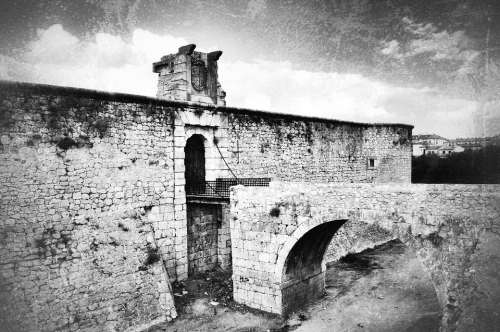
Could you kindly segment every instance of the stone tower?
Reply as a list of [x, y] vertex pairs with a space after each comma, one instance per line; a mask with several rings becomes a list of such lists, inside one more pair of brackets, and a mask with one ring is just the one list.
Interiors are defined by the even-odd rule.
[[196, 45], [190, 44], [179, 48], [177, 54], [170, 54], [162, 57], [161, 61], [153, 63], [153, 72], [159, 73], [157, 97], [162, 99], [166, 99], [176, 101], [189, 101], [207, 104], [225, 106], [225, 91], [222, 90], [218, 79], [218, 67], [217, 62], [223, 51], [216, 51], [208, 53], [195, 52]]

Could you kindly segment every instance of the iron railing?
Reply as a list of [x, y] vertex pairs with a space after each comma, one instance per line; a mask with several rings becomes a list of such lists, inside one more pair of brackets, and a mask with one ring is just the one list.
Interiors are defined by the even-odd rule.
[[211, 198], [221, 198], [228, 199], [230, 195], [230, 187], [235, 185], [254, 186], [269, 186], [271, 179], [269, 178], [218, 178], [214, 181], [210, 181], [192, 182], [186, 184], [185, 189], [187, 196], [193, 196]]

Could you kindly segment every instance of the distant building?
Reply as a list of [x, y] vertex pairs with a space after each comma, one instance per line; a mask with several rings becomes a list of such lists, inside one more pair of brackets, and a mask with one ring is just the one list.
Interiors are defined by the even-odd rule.
[[421, 144], [429, 146], [431, 145], [433, 146], [444, 145], [449, 143], [449, 140], [445, 138], [435, 134], [426, 134], [424, 135], [414, 135], [412, 136], [413, 144]]
[[429, 134], [427, 135], [416, 135], [412, 136], [412, 155], [415, 157], [432, 154], [437, 155], [441, 157], [446, 157], [454, 153], [463, 152], [465, 149], [454, 141], [440, 136], [435, 134]]
[[461, 146], [467, 151], [476, 151], [481, 149], [486, 146], [488, 142], [487, 143], [488, 138], [478, 137], [474, 137], [472, 138], [458, 138], [453, 141], [456, 144]]
[[460, 145], [467, 151], [476, 151], [481, 149], [487, 146], [500, 146], [500, 135], [489, 137], [484, 137], [462, 138], [458, 138], [453, 140], [454, 144]]

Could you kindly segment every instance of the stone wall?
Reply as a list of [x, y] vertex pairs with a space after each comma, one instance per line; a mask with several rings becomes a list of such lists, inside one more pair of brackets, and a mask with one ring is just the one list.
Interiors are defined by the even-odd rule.
[[230, 270], [231, 266], [231, 245], [229, 225], [229, 204], [221, 202], [212, 202], [199, 200], [195, 200], [187, 203], [188, 227], [188, 237], [187, 241], [188, 251], [188, 276], [190, 277], [198, 273], [202, 273], [213, 269], [219, 267], [225, 270]]
[[187, 219], [188, 235], [187, 239], [188, 253], [188, 276], [192, 276], [200, 273], [214, 269], [218, 264], [218, 231], [222, 222], [222, 211], [220, 206], [215, 204], [187, 203]]
[[230, 211], [229, 204], [221, 204], [221, 222], [220, 227], [218, 231], [218, 248], [217, 252], [218, 256], [218, 263], [221, 268], [225, 270], [230, 270], [232, 262], [231, 250], [231, 246], [230, 227], [229, 228], [230, 220]]
[[[403, 125], [372, 125], [267, 113], [249, 110], [174, 102], [139, 96], [107, 93], [78, 89], [0, 81], [0, 258], [0, 272], [3, 298], [20, 301], [1, 310], [5, 324], [21, 324], [27, 330], [81, 329], [98, 326], [119, 330], [152, 322], [157, 318], [175, 315], [167, 280], [182, 280], [188, 277], [187, 204], [185, 190], [184, 147], [188, 138], [196, 133], [205, 137], [206, 180], [214, 180], [218, 177], [270, 177], [274, 179], [356, 182], [410, 181], [411, 127]], [[210, 245], [216, 250], [217, 264], [226, 268], [232, 265], [227, 207], [222, 203], [223, 212], [216, 242]], [[110, 287], [119, 279], [135, 281], [119, 283], [120, 287]], [[50, 317], [48, 304], [57, 309]]]
[[[185, 108], [176, 120], [176, 147], [183, 148], [185, 142], [191, 135], [200, 134], [206, 138], [207, 179], [214, 180], [219, 177], [270, 177], [276, 180], [318, 182], [411, 182], [411, 126], [394, 124], [372, 125], [302, 117], [220, 107], [201, 109], [191, 106]], [[374, 166], [369, 165], [371, 158]], [[230, 172], [224, 160], [230, 166]]]
[[[239, 177], [271, 177], [276, 180], [287, 181], [330, 182], [411, 182], [411, 127], [403, 125], [366, 125], [318, 119], [305, 120], [298, 117], [277, 116], [272, 114], [250, 114], [231, 113], [228, 120], [228, 145], [231, 167]], [[369, 165], [371, 158], [373, 166]]]
[[157, 97], [165, 99], [182, 101], [189, 100], [188, 95], [191, 89], [189, 85], [188, 70], [190, 75], [191, 68], [187, 54], [180, 54], [176, 56], [172, 54], [168, 56], [163, 56], [161, 63], [164, 65], [156, 66], [154, 64], [154, 71], [158, 73], [157, 93]]
[[173, 201], [172, 113], [162, 106], [117, 99], [113, 96], [70, 89], [46, 89], [42, 87], [6, 85], [0, 89], [0, 293], [0, 326], [7, 331], [95, 330], [98, 325], [102, 331], [124, 330], [175, 316], [167, 271], [175, 276], [176, 257]]
[[[376, 229], [379, 234], [372, 239], [378, 241], [385, 236], [399, 239], [414, 250], [430, 274], [443, 310], [442, 331], [493, 331], [500, 323], [500, 318], [497, 314], [497, 304], [500, 299], [500, 275], [496, 268], [500, 262], [500, 186], [490, 185], [332, 184], [272, 183], [270, 188], [233, 187], [231, 203], [231, 225], [234, 297], [236, 301], [267, 311], [283, 313], [288, 304], [286, 295], [291, 275], [300, 276], [289, 269], [290, 260], [302, 271], [311, 263], [315, 266], [316, 262], [325, 257], [323, 247], [333, 237], [332, 244], [345, 252], [356, 251], [348, 245], [339, 246], [343, 239], [335, 239], [337, 227], [344, 238], [354, 238], [346, 233]], [[301, 244], [308, 235], [323, 225], [329, 225], [331, 236]], [[317, 252], [317, 258], [306, 252]], [[294, 250], [299, 247], [308, 251]], [[309, 273], [301, 274], [310, 277]]]

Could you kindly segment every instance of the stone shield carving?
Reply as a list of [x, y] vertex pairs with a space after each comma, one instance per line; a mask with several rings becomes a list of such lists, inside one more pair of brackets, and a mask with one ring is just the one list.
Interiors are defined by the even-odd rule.
[[207, 76], [207, 69], [202, 59], [192, 57], [191, 68], [191, 79], [192, 85], [195, 90], [200, 91], [204, 90], [206, 88]]

